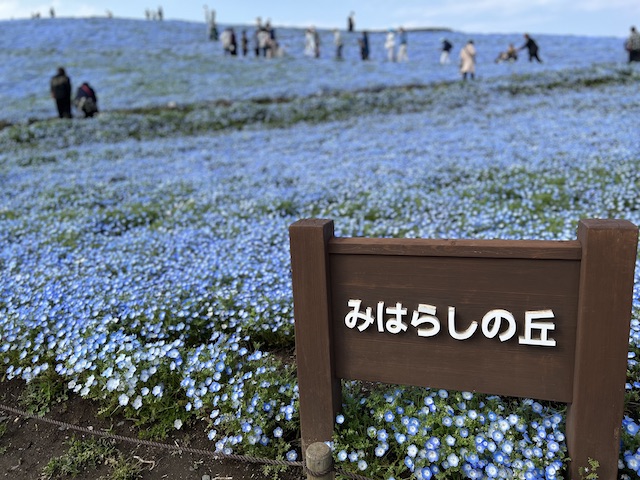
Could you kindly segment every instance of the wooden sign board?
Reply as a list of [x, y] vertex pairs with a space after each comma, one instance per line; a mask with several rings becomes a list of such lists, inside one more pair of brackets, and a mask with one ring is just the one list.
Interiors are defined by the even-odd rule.
[[576, 241], [540, 241], [335, 238], [332, 220], [309, 219], [296, 222], [290, 228], [295, 327], [303, 450], [313, 442], [331, 440], [335, 416], [341, 407], [341, 379], [357, 380], [471, 391], [568, 403], [567, 436], [572, 478], [579, 478], [577, 469], [591, 458], [599, 460], [601, 478], [616, 478], [623, 404], [638, 229], [631, 223], [618, 220], [581, 220]]

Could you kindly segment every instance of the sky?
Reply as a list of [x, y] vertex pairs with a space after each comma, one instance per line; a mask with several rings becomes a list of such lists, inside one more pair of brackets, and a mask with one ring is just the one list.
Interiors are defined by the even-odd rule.
[[166, 19], [204, 22], [205, 7], [215, 11], [218, 24], [254, 24], [257, 17], [270, 20], [274, 26], [293, 26], [306, 27], [312, 25], [318, 28], [346, 28], [346, 20], [350, 12], [354, 12], [356, 29], [374, 29], [430, 27], [444, 27], [467, 33], [521, 33], [627, 37], [632, 24], [640, 27], [640, 0], [392, 0], [324, 0], [315, 2], [307, 0], [278, 0], [274, 1], [238, 0], [207, 4], [200, 1], [182, 0], [0, 0], [0, 20], [29, 18], [36, 12], [47, 18], [52, 7], [57, 17], [105, 16], [108, 9], [116, 17], [144, 19], [146, 9], [157, 10], [161, 5]]

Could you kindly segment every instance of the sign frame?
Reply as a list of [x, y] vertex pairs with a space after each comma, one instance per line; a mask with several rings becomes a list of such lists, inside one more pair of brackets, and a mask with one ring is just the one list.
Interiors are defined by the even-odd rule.
[[[576, 241], [521, 240], [449, 240], [335, 237], [332, 219], [302, 219], [290, 226], [296, 353], [300, 401], [300, 416], [303, 453], [313, 442], [331, 441], [336, 414], [341, 410], [341, 379], [412, 385], [558, 401], [568, 405], [566, 431], [570, 478], [579, 479], [578, 468], [588, 466], [589, 458], [598, 460], [601, 478], [616, 478], [624, 395], [635, 264], [637, 255], [638, 227], [625, 220], [586, 219], [579, 222]], [[360, 299], [363, 311], [370, 306], [373, 314], [407, 308], [404, 320], [408, 330], [390, 334], [381, 320], [363, 329], [346, 327], [345, 318], [354, 308], [346, 303]], [[488, 321], [464, 342], [447, 335], [481, 322], [483, 313], [497, 309], [513, 314], [519, 331], [504, 341], [490, 336], [495, 333]], [[543, 334], [554, 338], [553, 346], [522, 345], [517, 339], [523, 335], [524, 317], [530, 311], [553, 312], [553, 326]], [[422, 339], [411, 325], [411, 312], [423, 303], [434, 308], [441, 333]], [[444, 359], [436, 369], [434, 359]]]

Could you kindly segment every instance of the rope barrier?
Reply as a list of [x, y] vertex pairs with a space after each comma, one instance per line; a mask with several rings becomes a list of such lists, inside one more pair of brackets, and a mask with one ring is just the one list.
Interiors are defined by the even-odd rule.
[[217, 460], [222, 460], [226, 459], [235, 461], [274, 466], [293, 467], [302, 468], [304, 472], [314, 477], [321, 477], [329, 473], [333, 470], [343, 476], [355, 480], [372, 480], [372, 479], [337, 468], [331, 468], [324, 472], [314, 472], [307, 468], [305, 462], [295, 461], [291, 461], [263, 458], [245, 455], [232, 454], [182, 446], [135, 438], [92, 429], [86, 427], [32, 414], [16, 408], [7, 406], [0, 404], [0, 410], [22, 417], [91, 435], [119, 441], [161, 449], [195, 454], [207, 456]]

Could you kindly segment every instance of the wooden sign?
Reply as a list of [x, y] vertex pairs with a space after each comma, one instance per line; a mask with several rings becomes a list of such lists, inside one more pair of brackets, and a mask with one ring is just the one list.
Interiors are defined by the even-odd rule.
[[303, 450], [313, 442], [331, 440], [335, 417], [341, 406], [341, 379], [400, 384], [549, 400], [568, 404], [566, 438], [571, 462], [570, 477], [577, 480], [579, 466], [587, 466], [589, 457], [600, 461], [600, 478], [616, 478], [622, 417], [638, 228], [622, 220], [581, 220], [576, 241], [443, 240], [360, 238], [335, 238], [332, 220], [307, 219], [296, 222], [290, 228], [295, 327]]

